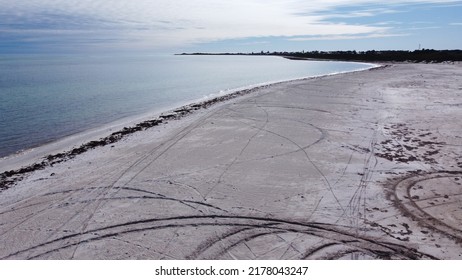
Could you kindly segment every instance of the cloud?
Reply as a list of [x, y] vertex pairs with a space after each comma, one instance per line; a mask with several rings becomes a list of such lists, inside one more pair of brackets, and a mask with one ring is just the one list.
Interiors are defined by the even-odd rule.
[[309, 41], [330, 40], [347, 40], [358, 39], [377, 38], [396, 37], [409, 35], [410, 34], [403, 33], [397, 34], [399, 33], [393, 34], [395, 33], [387, 33], [385, 34], [353, 34], [331, 35], [325, 35], [313, 36], [295, 37], [289, 38], [286, 40], [291, 41], [296, 41], [300, 42], [305, 41]]
[[130, 0], [6, 0], [0, 0], [0, 31], [3, 35], [17, 33], [30, 40], [38, 40], [42, 37], [67, 40], [73, 44], [101, 44], [106, 41], [113, 45], [118, 43], [122, 46], [153, 48], [163, 48], [232, 39], [275, 37], [314, 38], [354, 38], [396, 36], [388, 25], [349, 24], [336, 22], [331, 19], [373, 17], [378, 14], [393, 13], [398, 12], [397, 7], [409, 4], [449, 4], [457, 1], [424, 0], [420, 1], [404, 0], [390, 0], [382, 4], [378, 1], [358, 0], [315, 0], [311, 1], [299, 0], [231, 0], [227, 1], [207, 0]]

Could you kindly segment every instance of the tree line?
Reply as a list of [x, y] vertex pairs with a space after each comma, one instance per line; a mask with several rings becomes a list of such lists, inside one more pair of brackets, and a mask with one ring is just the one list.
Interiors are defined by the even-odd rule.
[[264, 55], [275, 56], [282, 56], [291, 59], [313, 59], [332, 60], [355, 61], [367, 61], [371, 62], [375, 61], [418, 62], [433, 62], [456, 61], [462, 61], [462, 50], [444, 50], [423, 49], [419, 50], [410, 51], [398, 50], [392, 50], [378, 51], [374, 50], [364, 51], [328, 51], [276, 52], [263, 51], [259, 52], [245, 53], [184, 53], [180, 55], [252, 55], [260, 56]]

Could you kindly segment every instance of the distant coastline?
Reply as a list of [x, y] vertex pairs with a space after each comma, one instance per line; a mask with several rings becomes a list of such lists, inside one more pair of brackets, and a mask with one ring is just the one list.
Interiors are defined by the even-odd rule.
[[261, 56], [280, 56], [288, 59], [299, 60], [311, 59], [316, 60], [334, 60], [362, 62], [424, 62], [428, 63], [435, 62], [440, 63], [450, 61], [462, 61], [462, 50], [443, 50], [423, 49], [421, 50], [410, 51], [398, 50], [388, 50], [378, 51], [374, 50], [364, 51], [336, 51], [284, 52], [272, 52], [266, 51], [246, 53], [182, 53], [176, 55], [238, 55]]

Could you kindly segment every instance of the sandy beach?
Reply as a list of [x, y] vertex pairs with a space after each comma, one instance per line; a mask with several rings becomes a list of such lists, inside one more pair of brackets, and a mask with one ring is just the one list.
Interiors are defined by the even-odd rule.
[[[139, 131], [109, 145], [93, 148], [70, 159], [27, 174], [24, 178], [0, 193], [0, 259], [462, 259], [462, 64], [391, 64], [378, 69], [293, 81], [262, 87], [245, 95], [211, 105], [178, 119], [172, 118], [148, 129]], [[17, 168], [18, 162], [1, 161], [2, 171]]]

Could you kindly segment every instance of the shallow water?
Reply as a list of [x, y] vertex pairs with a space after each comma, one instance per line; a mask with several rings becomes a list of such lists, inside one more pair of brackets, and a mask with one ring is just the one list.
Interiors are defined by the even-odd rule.
[[367, 64], [338, 62], [293, 61], [278, 57], [240, 56], [175, 56], [171, 55], [71, 56], [58, 55], [42, 56], [33, 55], [26, 56], [14, 55], [12, 56], [0, 56], [0, 157], [49, 142], [121, 119], [154, 111], [169, 109], [214, 95], [222, 94], [234, 89], [270, 82], [363, 69], [371, 66]]

